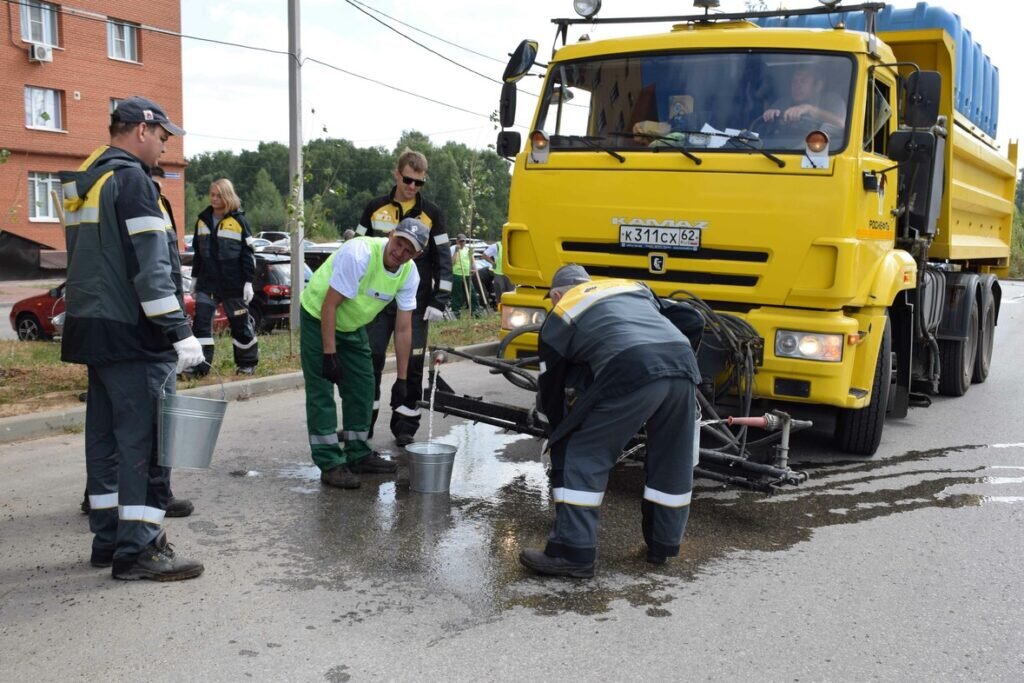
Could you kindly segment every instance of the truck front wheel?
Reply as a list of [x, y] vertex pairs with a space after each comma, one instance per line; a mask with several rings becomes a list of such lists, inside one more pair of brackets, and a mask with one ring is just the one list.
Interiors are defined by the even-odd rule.
[[880, 443], [889, 398], [892, 370], [891, 334], [890, 323], [886, 321], [871, 390], [871, 399], [869, 405], [860, 409], [840, 409], [835, 430], [835, 439], [838, 449], [853, 454], [870, 456], [875, 454]]
[[960, 340], [940, 340], [940, 371], [939, 392], [943, 395], [957, 397], [964, 395], [970, 386], [975, 369], [975, 364], [978, 353], [979, 314], [976, 300], [972, 299], [967, 322], [967, 338]]

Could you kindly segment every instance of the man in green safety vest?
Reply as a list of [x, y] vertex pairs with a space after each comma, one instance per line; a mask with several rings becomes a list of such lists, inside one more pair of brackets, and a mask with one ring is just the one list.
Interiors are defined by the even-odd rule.
[[452, 262], [453, 284], [451, 303], [452, 310], [455, 316], [459, 317], [462, 309], [468, 306], [476, 316], [482, 307], [476, 286], [474, 285], [475, 261], [472, 248], [467, 245], [467, 237], [463, 234], [459, 234], [452, 250]]
[[[305, 382], [307, 428], [313, 461], [321, 470], [321, 483], [341, 488], [359, 488], [361, 473], [389, 473], [397, 470], [395, 463], [376, 454], [368, 443], [375, 389], [371, 351], [365, 326], [394, 299], [397, 305], [394, 342], [398, 377], [392, 389], [392, 408], [404, 401], [411, 345], [412, 312], [415, 308], [419, 276], [413, 260], [425, 247], [430, 237], [429, 229], [418, 219], [406, 218], [385, 238], [360, 237], [349, 240], [319, 267], [301, 295], [301, 362]], [[335, 386], [342, 400], [342, 433], [337, 432], [337, 411], [334, 396]]]

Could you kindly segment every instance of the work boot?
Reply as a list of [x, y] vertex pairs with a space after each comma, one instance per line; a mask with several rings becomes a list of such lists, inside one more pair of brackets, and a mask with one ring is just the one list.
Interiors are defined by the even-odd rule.
[[172, 494], [165, 510], [165, 517], [177, 518], [190, 516], [194, 510], [194, 505], [189, 499], [178, 499]]
[[101, 568], [111, 567], [113, 560], [114, 548], [99, 548], [93, 547], [91, 553], [90, 562], [91, 566]]
[[666, 556], [656, 553], [650, 550], [647, 550], [645, 558], [647, 562], [652, 564], [659, 565], [665, 564], [667, 560]]
[[393, 473], [397, 471], [397, 463], [391, 460], [382, 457], [377, 451], [372, 451], [371, 454], [359, 460], [347, 464], [351, 471], [358, 474], [370, 474]]
[[326, 485], [344, 489], [356, 489], [360, 487], [361, 483], [359, 477], [346, 465], [339, 465], [321, 473], [321, 482]]
[[397, 446], [403, 447], [411, 443], [415, 440], [414, 434], [404, 433], [400, 433], [395, 436], [395, 442]]
[[561, 557], [556, 557], [545, 554], [542, 550], [532, 549], [523, 549], [519, 555], [519, 560], [522, 565], [538, 574], [554, 576], [562, 576], [576, 578], [592, 578], [595, 573], [596, 562], [586, 563], [575, 563]]
[[250, 376], [254, 375], [255, 371], [255, 366], [245, 366], [243, 367], [238, 367], [236, 370], [236, 375], [243, 375]]
[[164, 582], [182, 580], [198, 577], [204, 570], [203, 564], [197, 561], [176, 556], [172, 546], [166, 539], [166, 534], [161, 534], [134, 559], [118, 559], [113, 561], [112, 577], [121, 580], [135, 580], [146, 579]]

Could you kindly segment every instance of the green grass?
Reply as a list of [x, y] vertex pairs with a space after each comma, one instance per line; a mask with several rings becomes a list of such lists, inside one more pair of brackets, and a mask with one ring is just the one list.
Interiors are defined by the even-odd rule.
[[[78, 396], [88, 388], [86, 366], [63, 363], [60, 359], [60, 343], [51, 341], [31, 342], [0, 341], [0, 417], [24, 414], [79, 404]], [[483, 318], [463, 318], [459, 320], [431, 324], [428, 342], [430, 346], [460, 346], [497, 340], [500, 324], [500, 316], [493, 314]], [[256, 370], [257, 378], [300, 371], [298, 334], [292, 335], [288, 330], [281, 329], [259, 336], [260, 362]], [[230, 334], [224, 333], [217, 336], [214, 365], [216, 371], [201, 380], [180, 381], [178, 385], [181, 389], [249, 378], [236, 376]]]

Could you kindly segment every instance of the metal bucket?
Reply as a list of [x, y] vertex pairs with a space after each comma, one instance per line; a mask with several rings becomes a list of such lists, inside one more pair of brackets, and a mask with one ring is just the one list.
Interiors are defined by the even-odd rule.
[[158, 424], [158, 464], [165, 467], [198, 469], [209, 467], [227, 406], [223, 383], [221, 383], [222, 399], [212, 399], [165, 393], [164, 386], [174, 374], [173, 369], [161, 389]]
[[458, 447], [448, 444], [433, 442], [417, 442], [409, 444], [405, 447], [409, 457], [410, 487], [412, 491], [423, 493], [444, 493], [449, 491], [455, 455]]

